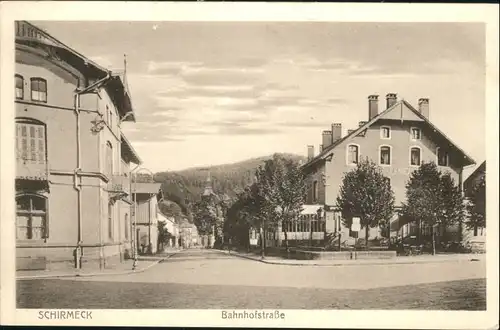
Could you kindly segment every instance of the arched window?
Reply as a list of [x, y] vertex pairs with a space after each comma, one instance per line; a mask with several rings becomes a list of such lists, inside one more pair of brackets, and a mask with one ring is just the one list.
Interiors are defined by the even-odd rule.
[[420, 166], [421, 164], [421, 151], [420, 147], [415, 146], [410, 148], [410, 165], [413, 166]]
[[384, 146], [380, 146], [379, 151], [380, 166], [381, 165], [391, 165], [392, 162], [391, 147], [386, 145]]
[[23, 99], [24, 97], [24, 78], [20, 75], [16, 74], [15, 77], [15, 98], [18, 99]]
[[25, 163], [32, 163], [45, 164], [47, 160], [46, 149], [46, 126], [41, 122], [30, 119], [16, 119], [16, 158], [23, 161]]
[[109, 177], [110, 176], [113, 174], [113, 148], [110, 142], [108, 141], [106, 144], [106, 163], [105, 165], [106, 169], [106, 173]]
[[359, 160], [359, 146], [355, 144], [351, 144], [347, 146], [347, 164], [350, 165], [354, 165], [358, 164]]
[[21, 240], [39, 240], [48, 238], [47, 204], [47, 199], [43, 196], [32, 194], [24, 194], [16, 197], [16, 239]]
[[31, 99], [34, 101], [45, 102], [46, 104], [47, 100], [47, 83], [45, 79], [41, 78], [31, 78]]

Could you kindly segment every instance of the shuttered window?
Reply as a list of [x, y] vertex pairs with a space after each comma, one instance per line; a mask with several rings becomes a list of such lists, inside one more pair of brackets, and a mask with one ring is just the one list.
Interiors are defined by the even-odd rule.
[[24, 97], [24, 78], [20, 75], [15, 75], [15, 95], [16, 99], [23, 99]]
[[16, 125], [16, 155], [17, 159], [20, 159], [27, 163], [31, 163], [46, 164], [46, 136], [45, 132], [46, 128], [43, 124], [38, 124], [26, 122], [18, 122]]

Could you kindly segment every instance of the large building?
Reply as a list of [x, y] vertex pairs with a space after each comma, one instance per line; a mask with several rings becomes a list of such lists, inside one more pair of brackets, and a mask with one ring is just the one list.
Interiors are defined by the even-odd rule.
[[[312, 218], [317, 230], [313, 228], [320, 236], [324, 233], [340, 233], [345, 239], [357, 235], [342, 225], [340, 212], [337, 208], [336, 201], [344, 174], [354, 168], [362, 158], [368, 158], [375, 162], [389, 179], [394, 192], [396, 209], [399, 209], [406, 198], [406, 184], [412, 171], [419, 167], [424, 162], [434, 161], [441, 171], [450, 173], [457, 184], [461, 187], [463, 183], [463, 168], [475, 164], [474, 160], [455, 144], [429, 120], [429, 100], [423, 98], [418, 101], [418, 108], [414, 108], [408, 101], [397, 99], [397, 95], [390, 92], [387, 96], [380, 112], [378, 95], [368, 96], [367, 115], [366, 121], [360, 121], [357, 128], [349, 130], [347, 135], [342, 135], [342, 123], [333, 123], [330, 129], [322, 132], [322, 144], [319, 149], [319, 154], [315, 154], [313, 145], [308, 147], [308, 162], [302, 166], [307, 178], [308, 189], [307, 198], [308, 209], [313, 209], [308, 216]], [[399, 235], [406, 236], [414, 233], [416, 228], [399, 220], [397, 211], [389, 221], [391, 225], [390, 236]], [[370, 230], [371, 238], [383, 235], [378, 227]], [[298, 231], [309, 231], [311, 218]], [[449, 228], [449, 232], [457, 234], [458, 228]], [[322, 216], [320, 209], [326, 211]], [[430, 231], [430, 227], [423, 230]], [[319, 213], [314, 215], [316, 209]]]
[[16, 256], [18, 269], [73, 267], [85, 267], [87, 263], [97, 262], [103, 267], [110, 263], [119, 262], [131, 247], [132, 231], [130, 216], [130, 164], [142, 162], [122, 132], [122, 128], [126, 123], [135, 121], [134, 113], [124, 74], [116, 74], [100, 66], [28, 22], [17, 21], [15, 32], [15, 68], [16, 176], [15, 180], [17, 213], [16, 218]]

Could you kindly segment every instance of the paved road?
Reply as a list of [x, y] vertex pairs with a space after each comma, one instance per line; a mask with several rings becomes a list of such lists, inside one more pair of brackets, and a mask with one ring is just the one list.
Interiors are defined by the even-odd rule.
[[485, 262], [481, 261], [469, 261], [448, 263], [357, 266], [334, 267], [271, 265], [236, 257], [222, 252], [210, 250], [188, 250], [179, 253], [162, 263], [144, 272], [130, 275], [18, 281], [17, 303], [19, 308], [259, 308], [322, 309], [423, 309], [484, 310], [486, 306]]

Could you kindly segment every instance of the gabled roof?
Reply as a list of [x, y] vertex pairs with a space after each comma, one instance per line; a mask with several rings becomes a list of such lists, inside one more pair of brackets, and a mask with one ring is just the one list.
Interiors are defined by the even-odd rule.
[[87, 78], [102, 79], [109, 76], [104, 85], [107, 91], [119, 112], [121, 121], [135, 121], [131, 100], [124, 73], [119, 74], [113, 73], [108, 69], [104, 68], [75, 50], [58, 40], [42, 29], [26, 21], [16, 21], [15, 32], [15, 42], [21, 44], [29, 46], [38, 45], [42, 45], [47, 49], [51, 49], [50, 53], [54, 56], [67, 63], [82, 73], [87, 75]]
[[486, 160], [485, 160], [464, 180], [464, 186], [468, 186], [469, 185], [471, 180], [474, 180], [477, 176], [486, 171]]
[[323, 160], [331, 155], [331, 151], [337, 146], [343, 142], [352, 138], [356, 136], [362, 132], [367, 129], [373, 124], [380, 119], [383, 119], [385, 115], [399, 107], [405, 106], [415, 115], [432, 129], [446, 139], [450, 144], [456, 148], [458, 152], [462, 154], [466, 160], [464, 166], [472, 165], [475, 164], [475, 161], [453, 142], [441, 131], [434, 125], [424, 116], [409, 103], [405, 100], [400, 100], [390, 107], [380, 113], [362, 126], [348, 134], [344, 137], [336, 141], [329, 146], [323, 149], [322, 152], [302, 166], [302, 169], [305, 169]]

